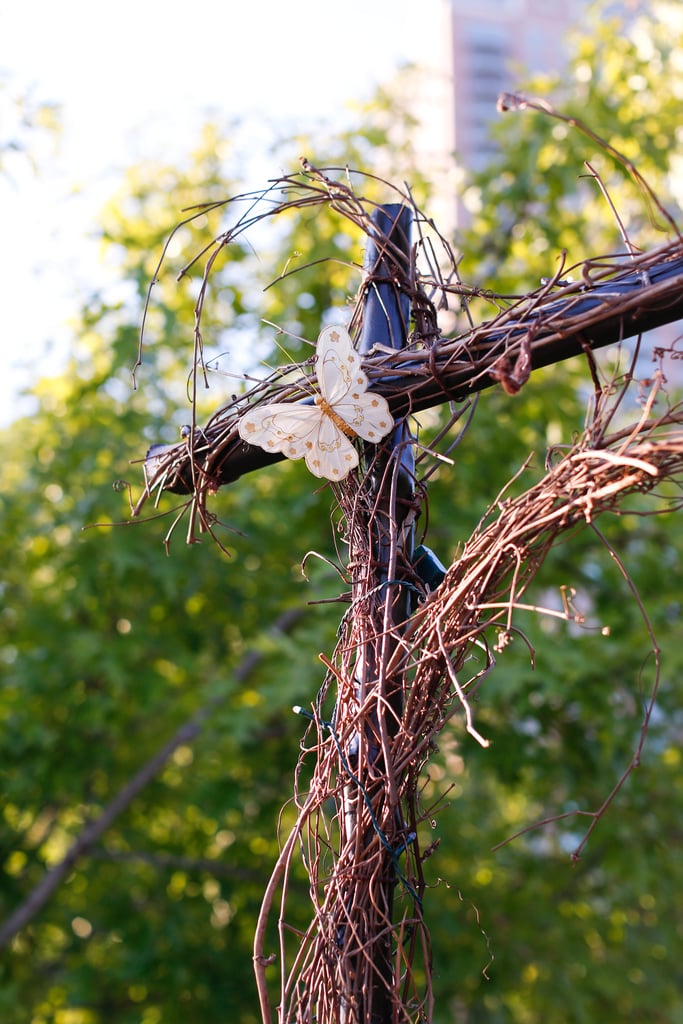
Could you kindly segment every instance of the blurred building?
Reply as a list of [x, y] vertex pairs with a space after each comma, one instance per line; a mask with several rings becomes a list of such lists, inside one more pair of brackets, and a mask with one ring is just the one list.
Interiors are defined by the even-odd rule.
[[578, 20], [588, 0], [564, 0], [553, 3], [541, 0], [447, 0], [450, 24], [450, 58], [453, 94], [452, 129], [452, 147], [460, 163], [472, 170], [480, 170], [492, 156], [492, 144], [487, 132], [491, 120], [496, 114], [496, 99], [501, 91], [515, 91], [521, 81], [531, 73], [545, 72], [553, 74], [561, 71], [566, 59], [565, 39], [568, 28]]
[[[580, 17], [589, 0], [564, 0], [552, 3], [547, 0], [455, 0], [443, 0], [443, 33], [446, 40], [446, 51], [442, 53], [443, 66], [449, 83], [448, 96], [444, 97], [447, 107], [447, 149], [456, 166], [466, 171], [479, 171], [490, 160], [495, 150], [489, 131], [491, 123], [497, 116], [496, 102], [500, 92], [514, 92], [531, 73], [560, 73], [567, 58], [566, 35], [571, 25], [580, 23]], [[461, 224], [467, 215], [459, 201], [452, 215]]]
[[[580, 27], [581, 14], [591, 0], [474, 0], [442, 0], [438, 20], [422, 27], [431, 37], [430, 49], [432, 59], [411, 99], [422, 128], [419, 146], [441, 198], [432, 211], [441, 227], [448, 231], [466, 221], [466, 212], [461, 200], [466, 172], [481, 170], [495, 153], [495, 145], [490, 136], [491, 123], [498, 117], [496, 102], [500, 93], [517, 91], [532, 73], [560, 74], [567, 59], [567, 32], [574, 25]], [[454, 202], [444, 197], [457, 197]]]

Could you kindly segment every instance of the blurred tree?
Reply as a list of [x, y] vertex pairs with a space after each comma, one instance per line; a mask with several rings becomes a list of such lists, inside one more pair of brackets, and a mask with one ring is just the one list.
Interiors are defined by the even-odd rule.
[[59, 105], [36, 99], [31, 90], [21, 91], [7, 72], [0, 70], [0, 164], [0, 174], [11, 179], [14, 167], [18, 160], [28, 161], [35, 171], [39, 167], [41, 151], [46, 142], [52, 149], [58, 143], [61, 129], [60, 110]]
[[[4, 924], [12, 932], [10, 914], [24, 906], [27, 922], [0, 955], [0, 1017], [6, 1024], [217, 1020], [229, 1006], [232, 1020], [256, 1020], [251, 947], [258, 905], [277, 849], [277, 821], [296, 759], [301, 727], [290, 706], [310, 701], [322, 677], [316, 653], [333, 645], [338, 607], [306, 603], [336, 596], [340, 585], [336, 572], [310, 564], [314, 589], [301, 576], [301, 558], [311, 548], [335, 557], [328, 498], [315, 492], [302, 466], [284, 465], [216, 498], [216, 510], [246, 536], [216, 527], [230, 560], [210, 542], [185, 548], [179, 532], [168, 559], [161, 543], [171, 519], [127, 525], [126, 491], [111, 488], [117, 477], [141, 481], [139, 461], [150, 441], [176, 440], [180, 424], [191, 417], [187, 386], [200, 265], [176, 284], [181, 265], [220, 230], [220, 209], [196, 217], [176, 234], [152, 292], [136, 395], [131, 395], [131, 376], [148, 286], [169, 233], [186, 207], [219, 200], [242, 189], [224, 170], [237, 162], [234, 124], [227, 132], [207, 125], [187, 168], [150, 164], [135, 166], [102, 215], [102, 255], [121, 264], [121, 288], [94, 293], [81, 313], [65, 373], [36, 384], [38, 411], [3, 432], [11, 448], [0, 469], [0, 518], [6, 553], [0, 614], [2, 815], [0, 819], [0, 902]], [[220, 404], [224, 368], [247, 365], [239, 343], [249, 338], [248, 360], [273, 349], [258, 321], [265, 308], [257, 287], [270, 283], [261, 270], [263, 239], [246, 238], [213, 273], [203, 329], [211, 362], [210, 391], [199, 395], [200, 412]], [[112, 825], [69, 866], [66, 879], [37, 914], [31, 899], [87, 828], [118, 805]], [[324, 311], [347, 302], [349, 276], [344, 283], [331, 278], [299, 316], [300, 331], [314, 340]], [[143, 789], [139, 777], [173, 738], [179, 737], [164, 766]], [[341, 230], [330, 239], [340, 262], [352, 249]], [[344, 140], [337, 159], [358, 164], [358, 151]], [[300, 228], [289, 225], [279, 244], [288, 253]], [[292, 608], [302, 612], [278, 631], [275, 627]]]
[[[185, 723], [207, 714], [72, 870], [52, 898], [0, 955], [0, 1018], [8, 1024], [139, 1024], [258, 1019], [251, 972], [252, 931], [263, 887], [277, 853], [276, 820], [288, 797], [301, 727], [288, 708], [311, 699], [322, 677], [316, 654], [333, 646], [337, 605], [305, 603], [334, 597], [344, 585], [321, 564], [310, 563], [311, 585], [302, 580], [299, 561], [310, 548], [335, 557], [328, 502], [300, 464], [283, 464], [246, 478], [216, 497], [215, 511], [246, 536], [221, 532], [229, 560], [210, 542], [185, 548], [179, 528], [168, 559], [160, 544], [169, 520], [83, 531], [84, 524], [120, 522], [128, 513], [116, 477], [139, 480], [138, 460], [151, 440], [174, 440], [188, 413], [186, 382], [191, 359], [196, 274], [176, 284], [172, 273], [220, 229], [220, 210], [182, 229], [152, 295], [138, 392], [131, 398], [130, 375], [146, 291], [163, 243], [182, 208], [242, 191], [222, 142], [229, 134], [207, 128], [188, 167], [137, 166], [103, 215], [103, 247], [122, 267], [121, 294], [95, 294], [75, 327], [72, 360], [63, 375], [39, 383], [39, 413], [4, 430], [0, 515], [5, 550], [0, 617], [0, 770], [2, 782], [0, 903], [5, 917], [22, 904], [78, 837]], [[614, 562], [588, 530], [557, 551], [537, 582], [539, 604], [553, 600], [561, 583], [576, 587], [590, 619], [584, 632], [532, 615], [524, 626], [537, 654], [534, 672], [522, 642], [506, 649], [476, 708], [478, 728], [494, 742], [486, 751], [463, 738], [459, 723], [444, 734], [424, 804], [446, 792], [450, 807], [435, 814], [425, 839], [439, 838], [425, 910], [433, 932], [438, 1000], [434, 1021], [533, 1023], [603, 1019], [670, 1022], [680, 1013], [681, 970], [675, 957], [682, 925], [673, 893], [683, 891], [677, 844], [681, 803], [677, 625], [680, 614], [681, 544], [672, 521], [626, 517], [609, 524], [609, 535], [632, 571], [666, 654], [659, 706], [642, 763], [574, 869], [568, 856], [581, 835], [582, 818], [568, 818], [491, 853], [490, 847], [544, 816], [599, 806], [634, 750], [651, 675], [647, 634]], [[255, 245], [267, 278], [248, 245], [234, 248], [213, 279], [203, 325], [207, 354], [219, 366], [200, 408], [217, 407], [229, 371], [245, 364], [239, 340], [249, 337], [250, 357], [272, 353], [260, 315], [312, 340], [326, 311], [342, 306], [356, 285], [361, 239], [320, 215], [292, 220]], [[562, 182], [534, 193], [535, 171], [556, 124], [524, 113], [502, 128], [500, 165], [489, 183], [478, 181], [482, 213], [467, 244], [470, 278], [502, 291], [535, 285], [564, 244], [573, 260], [615, 247], [608, 209], [574, 200], [581, 157], [566, 143], [544, 171], [543, 183], [565, 161]], [[430, 544], [447, 560], [530, 450], [541, 453], [582, 425], [583, 409], [576, 388], [584, 373], [578, 362], [536, 375], [513, 401], [497, 390], [482, 396], [472, 429], [457, 450], [457, 469], [440, 469], [430, 484]], [[638, 21], [638, 47], [652, 46], [649, 62], [640, 60], [631, 28], [607, 37], [598, 18], [591, 41], [581, 40], [566, 93], [592, 82], [577, 107], [591, 127], [609, 132], [618, 116], [624, 143], [633, 135], [607, 94], [637, 73], [646, 81], [623, 96], [625, 109], [648, 96], [654, 107], [639, 125], [637, 164], [646, 177], [663, 154], [646, 143], [645, 126], [657, 132], [657, 68], [681, 41], [655, 19]], [[312, 151], [300, 138], [293, 145], [319, 163], [388, 168], [387, 177], [416, 180], [408, 145], [400, 172], [391, 167], [394, 119], [385, 96], [375, 119], [367, 108], [364, 130]], [[257, 295], [293, 258], [306, 262], [330, 260]], [[288, 635], [271, 630], [284, 611], [304, 609]], [[500, 176], [509, 172], [513, 190], [530, 182], [526, 199], [507, 194]], [[432, 414], [424, 417], [426, 434], [439, 427]], [[662, 96], [663, 124], [671, 110]]]
[[[645, 519], [632, 515], [598, 524], [625, 563], [651, 619], [664, 658], [658, 700], [640, 768], [630, 778], [574, 868], [569, 859], [589, 820], [574, 816], [529, 833], [493, 854], [483, 852], [536, 821], [577, 810], [597, 810], [631, 759], [655, 669], [650, 639], [632, 594], [598, 535], [587, 529], [551, 554], [529, 600], [559, 608], [559, 584], [574, 587], [588, 620], [583, 631], [532, 615], [517, 620], [535, 651], [535, 668], [521, 642], [505, 650], [480, 699], [476, 725], [493, 743], [485, 752], [469, 742], [460, 750], [445, 736], [434, 790], [456, 780], [448, 813], [440, 815], [436, 832], [442, 840], [433, 874], [456, 887], [434, 901], [454, 916], [439, 919], [434, 930], [439, 1019], [468, 1023], [615, 1020], [668, 1022], [679, 1018], [683, 976], [675, 955], [683, 924], [680, 909], [683, 876], [676, 851], [682, 806], [679, 617], [683, 539], [676, 517]], [[505, 293], [523, 293], [554, 273], [565, 249], [568, 266], [585, 257], [625, 250], [613, 211], [582, 164], [586, 159], [599, 172], [633, 245], [642, 248], [666, 242], [666, 225], [622, 166], [574, 127], [530, 110], [505, 114], [495, 133], [501, 150], [493, 165], [472, 179], [467, 197], [473, 221], [462, 241], [464, 281]], [[593, 5], [571, 42], [571, 62], [563, 78], [531, 80], [527, 93], [548, 99], [559, 112], [578, 117], [630, 160], [676, 217], [681, 193], [677, 99], [682, 87], [683, 24], [679, 4], [636, 5], [637, 13], [603, 2]], [[482, 395], [473, 428], [458, 449], [455, 494], [442, 473], [430, 488], [430, 537], [434, 546], [457, 518], [457, 536], [467, 536], [467, 503], [478, 514], [529, 452], [541, 453], [582, 427], [581, 359], [539, 372], [512, 403], [499, 389]], [[541, 457], [519, 485], [542, 470]], [[600, 361], [613, 362], [618, 354], [607, 351]]]

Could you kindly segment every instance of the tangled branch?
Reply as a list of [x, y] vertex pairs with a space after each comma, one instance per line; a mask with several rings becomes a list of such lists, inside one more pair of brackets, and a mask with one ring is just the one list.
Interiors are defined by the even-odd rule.
[[[583, 261], [573, 268], [577, 280], [566, 285], [558, 275], [527, 296], [508, 300], [462, 285], [451, 249], [405, 192], [395, 191], [413, 209], [418, 235], [408, 265], [396, 252], [394, 288], [409, 299], [413, 310], [407, 346], [396, 352], [376, 346], [362, 363], [372, 389], [386, 397], [396, 422], [427, 408], [464, 399], [497, 383], [514, 395], [536, 368], [584, 353], [594, 386], [593, 416], [583, 436], [559, 457], [551, 456], [543, 478], [517, 497], [502, 493], [435, 589], [421, 576], [409, 545], [399, 538], [404, 525], [419, 514], [427, 474], [400, 487], [400, 450], [364, 449], [359, 472], [331, 485], [341, 513], [353, 596], [332, 657], [321, 656], [328, 672], [317, 699], [300, 713], [310, 719], [296, 773], [293, 814], [264, 899], [255, 939], [254, 956], [263, 1022], [272, 1021], [268, 968], [279, 961], [279, 1020], [352, 1024], [376, 1020], [405, 1024], [432, 1019], [430, 938], [423, 914], [424, 864], [432, 849], [422, 847], [420, 826], [431, 813], [421, 802], [420, 777], [443, 727], [459, 714], [472, 740], [487, 745], [477, 727], [473, 701], [516, 629], [515, 618], [526, 592], [551, 548], [570, 532], [622, 507], [629, 497], [670, 492], [662, 507], [679, 508], [683, 469], [683, 408], [674, 405], [657, 412], [663, 392], [663, 349], [639, 418], [628, 426], [615, 425], [634, 372], [601, 385], [592, 351], [683, 315], [683, 243], [679, 235], [656, 251]], [[200, 427], [194, 417], [179, 444], [152, 450], [146, 461], [146, 488], [133, 514], [166, 491], [190, 496], [177, 517], [189, 511], [188, 539], [214, 525], [207, 500], [218, 488], [281, 458], [245, 444], [238, 435], [237, 422], [247, 406], [304, 401], [316, 384], [312, 362], [280, 368], [263, 381], [251, 382]], [[321, 203], [339, 212], [377, 242], [370, 201], [307, 163], [302, 175], [279, 178], [263, 194], [246, 197], [249, 212], [199, 256], [206, 258], [196, 313], [194, 374], [204, 371], [200, 322], [211, 270], [219, 252], [259, 218]], [[307, 872], [312, 909], [309, 924], [301, 931], [289, 921], [288, 896], [299, 855]], [[451, 304], [465, 310], [452, 337], [441, 336], [436, 313]], [[351, 331], [360, 331], [368, 291], [375, 285], [371, 275], [362, 282], [351, 320]], [[470, 307], [473, 299], [493, 303], [496, 315], [474, 327]], [[276, 912], [279, 942], [277, 955], [266, 948], [267, 925]], [[417, 598], [409, 614], [399, 615], [407, 591]], [[592, 829], [632, 766], [593, 817]], [[642, 741], [656, 691], [656, 682], [643, 724]], [[269, 204], [265, 215], [254, 211], [262, 200]], [[379, 241], [391, 251], [390, 236]]]
[[[430, 946], [421, 903], [425, 888], [422, 864], [432, 851], [421, 847], [419, 826], [432, 812], [421, 806], [419, 778], [443, 728], [455, 715], [462, 715], [467, 733], [486, 746], [474, 723], [473, 699], [515, 630], [515, 613], [551, 547], [580, 525], [591, 525], [603, 514], [620, 511], [627, 497], [671, 490], [663, 509], [680, 508], [683, 479], [683, 408], [676, 406], [655, 419], [645, 415], [636, 423], [603, 437], [601, 429], [610, 414], [607, 407], [576, 444], [535, 484], [517, 497], [500, 496], [434, 593], [427, 590], [418, 575], [370, 594], [345, 617], [339, 642], [328, 664], [327, 680], [311, 712], [312, 722], [296, 776], [304, 780], [296, 796], [297, 820], [288, 835], [264, 905], [257, 943], [257, 970], [265, 993], [266, 953], [259, 945], [278, 885], [283, 890], [280, 910], [281, 1020], [361, 1020], [354, 1014], [360, 1005], [369, 1013], [368, 998], [377, 970], [377, 944], [390, 943], [394, 964], [390, 998], [394, 1021], [431, 1020]], [[407, 584], [421, 590], [422, 602], [409, 620], [391, 631], [390, 653], [373, 688], [360, 695], [357, 684], [359, 651], [381, 638], [386, 609], [396, 600], [396, 589]], [[313, 913], [307, 931], [296, 935], [286, 924], [286, 891], [293, 860], [300, 848], [309, 874]], [[398, 681], [402, 691], [403, 716], [393, 722], [391, 743], [385, 743], [385, 727], [392, 714], [386, 695]], [[339, 497], [352, 522], [363, 492], [350, 482]], [[395, 907], [385, 905], [383, 882], [393, 874], [399, 887]], [[332, 720], [325, 719], [323, 710], [330, 686], [338, 691]], [[352, 828], [347, 821], [349, 801], [356, 810]], [[589, 829], [593, 828], [610, 801], [605, 801]], [[636, 763], [634, 758], [610, 798]], [[660, 382], [657, 377], [650, 396], [653, 400]], [[366, 542], [366, 568], [371, 554]], [[653, 688], [646, 717], [656, 694]], [[362, 567], [362, 551], [354, 549]]]
[[[457, 261], [450, 247], [407, 192], [392, 188], [400, 200], [413, 210], [417, 239], [413, 248], [412, 266], [403, 268], [396, 287], [409, 294], [412, 306], [412, 326], [407, 346], [399, 351], [374, 350], [362, 363], [373, 389], [387, 398], [394, 421], [447, 402], [459, 403], [500, 381], [506, 387], [505, 368], [527, 355], [529, 371], [593, 350], [683, 317], [683, 241], [680, 237], [638, 257], [632, 253], [589, 260], [562, 269], [563, 281], [573, 273], [574, 282], [559, 284], [559, 273], [534, 292], [515, 300], [465, 287], [458, 278]], [[220, 487], [236, 482], [241, 476], [284, 458], [247, 444], [239, 437], [236, 426], [243, 410], [274, 402], [298, 402], [310, 395], [317, 381], [310, 363], [281, 366], [263, 379], [244, 388], [200, 426], [193, 417], [178, 444], [153, 447], [145, 460], [146, 487], [132, 510], [139, 517], [150, 499], [156, 502], [164, 491], [192, 497], [179, 513], [189, 515], [188, 540], [211, 528], [213, 521], [207, 501]], [[195, 350], [193, 379], [205, 372], [200, 324], [213, 267], [219, 254], [257, 221], [295, 209], [322, 205], [339, 212], [370, 237], [376, 233], [370, 218], [377, 203], [356, 194], [352, 185], [332, 179], [306, 162], [304, 172], [275, 180], [266, 191], [238, 197], [230, 202], [247, 205], [249, 216], [243, 215], [206, 250], [194, 257], [180, 275], [187, 273], [202, 257], [206, 258], [195, 314]], [[437, 312], [455, 305], [468, 311], [463, 327], [451, 337], [440, 336]], [[495, 305], [497, 314], [476, 326], [470, 325], [469, 309], [474, 299]], [[365, 298], [373, 282], [364, 280], [356, 298], [350, 327], [361, 330]], [[392, 242], [385, 237], [380, 243], [391, 250]], [[284, 192], [284, 199], [275, 202], [274, 195]]]

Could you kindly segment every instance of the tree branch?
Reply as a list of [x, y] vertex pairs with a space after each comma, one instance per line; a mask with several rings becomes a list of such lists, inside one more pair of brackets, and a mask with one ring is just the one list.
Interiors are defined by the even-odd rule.
[[[375, 354], [362, 362], [374, 390], [386, 397], [395, 420], [450, 401], [458, 402], [497, 383], [495, 364], [503, 356], [515, 359], [524, 343], [530, 350], [532, 370], [558, 363], [586, 351], [598, 349], [683, 318], [683, 240], [630, 259], [626, 269], [591, 260], [581, 263], [581, 280], [553, 293], [542, 290], [529, 296], [495, 318], [453, 339], [441, 338], [430, 347]], [[203, 431], [197, 431], [193, 448], [187, 439], [147, 458], [148, 486], [133, 513], [137, 515], [152, 491], [158, 488], [180, 494], [195, 493], [205, 485], [212, 489], [234, 482], [242, 476], [283, 459], [281, 453], [272, 454], [246, 444], [237, 435], [236, 424], [245, 403], [240, 399], [215, 414]]]
[[[121, 813], [125, 811], [132, 801], [154, 778], [177, 748], [194, 740], [220, 704], [226, 699], [226, 695], [217, 695], [211, 699], [180, 727], [168, 741], [135, 774], [104, 809], [99, 817], [87, 824], [61, 861], [45, 873], [42, 879], [25, 900], [0, 926], [0, 949], [4, 946], [39, 913], [66, 877], [70, 874], [78, 860], [88, 853]], [[238, 682], [244, 682], [264, 657], [260, 650], [249, 651], [234, 671], [234, 679]], [[304, 613], [303, 609], [293, 608], [280, 615], [272, 627], [272, 632], [287, 633], [291, 631]]]

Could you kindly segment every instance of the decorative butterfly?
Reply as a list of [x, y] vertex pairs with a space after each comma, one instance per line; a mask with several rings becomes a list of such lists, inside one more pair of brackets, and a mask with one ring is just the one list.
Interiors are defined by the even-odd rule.
[[361, 369], [360, 359], [345, 328], [336, 325], [322, 329], [317, 342], [316, 351], [317, 375], [320, 391], [313, 404], [273, 403], [247, 410], [239, 420], [238, 429], [242, 439], [269, 452], [281, 452], [290, 459], [304, 458], [308, 468], [316, 477], [342, 481], [358, 464], [359, 457], [353, 441], [359, 437], [376, 445], [394, 426], [386, 399], [368, 391], [368, 379]]

